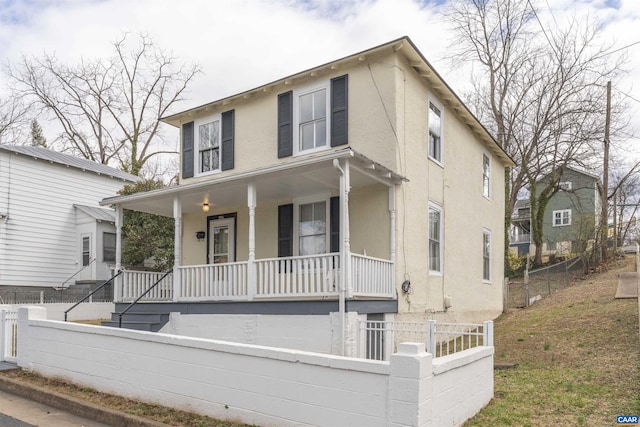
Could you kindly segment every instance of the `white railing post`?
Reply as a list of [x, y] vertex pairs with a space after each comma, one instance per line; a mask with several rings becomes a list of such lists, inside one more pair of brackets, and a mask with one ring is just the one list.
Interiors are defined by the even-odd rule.
[[249, 252], [248, 256], [247, 277], [247, 294], [248, 300], [253, 300], [257, 291], [257, 273], [255, 259], [255, 222], [256, 192], [256, 188], [254, 183], [249, 183], [247, 190], [247, 202], [249, 210], [249, 240], [248, 245]]
[[182, 208], [181, 201], [178, 196], [175, 196], [173, 202], [173, 213], [175, 226], [174, 235], [174, 256], [173, 279], [173, 301], [179, 301], [180, 297], [181, 279], [178, 267], [181, 265], [182, 253]]
[[7, 314], [8, 310], [3, 307], [0, 307], [0, 362], [5, 360], [8, 337], [8, 329]]
[[493, 340], [494, 342], [493, 327], [493, 321], [484, 321], [483, 324], [483, 346], [492, 346], [494, 345]]
[[434, 357], [436, 357], [436, 320], [427, 320], [428, 328], [428, 336], [427, 351]]
[[[116, 273], [122, 269], [122, 232], [121, 232], [123, 220], [123, 211], [120, 205], [116, 205], [115, 210], [116, 244], [116, 252], [115, 267]], [[122, 290], [125, 278], [123, 273], [122, 275], [116, 278], [112, 284], [113, 288], [113, 301], [114, 303], [122, 301]]]

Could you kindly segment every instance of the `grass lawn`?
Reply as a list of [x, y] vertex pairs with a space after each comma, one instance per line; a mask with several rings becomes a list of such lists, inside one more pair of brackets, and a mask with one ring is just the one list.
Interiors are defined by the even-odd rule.
[[616, 415], [640, 415], [640, 343], [638, 333], [638, 299], [614, 300], [618, 272], [634, 270], [635, 257], [629, 256], [610, 264], [609, 271], [590, 276], [525, 309], [510, 312], [495, 320], [495, 363], [517, 363], [515, 368], [495, 371], [495, 395], [491, 403], [464, 426], [616, 426]]

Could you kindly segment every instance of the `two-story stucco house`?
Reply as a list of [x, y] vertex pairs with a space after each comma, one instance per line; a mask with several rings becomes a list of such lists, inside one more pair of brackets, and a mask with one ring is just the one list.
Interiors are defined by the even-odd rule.
[[[551, 197], [544, 213], [543, 228], [543, 243], [542, 252], [544, 256], [552, 255], [563, 256], [580, 253], [593, 243], [596, 235], [601, 213], [601, 183], [599, 177], [570, 167], [564, 167], [555, 172], [559, 175], [558, 191]], [[530, 239], [530, 205], [528, 200], [518, 200], [513, 214], [510, 241], [512, 250], [517, 251], [519, 255], [531, 254], [535, 253], [535, 247]], [[548, 175], [538, 181], [537, 190], [538, 192], [547, 185], [553, 176]]]
[[[181, 184], [155, 191], [105, 199], [101, 204], [115, 206], [119, 217], [125, 208], [174, 217], [176, 226], [175, 265], [171, 276], [145, 297], [145, 312], [153, 309], [174, 312], [171, 329], [193, 332], [204, 324], [201, 336], [238, 339], [249, 323], [258, 335], [279, 322], [281, 329], [270, 342], [320, 340], [321, 330], [345, 328], [354, 315], [371, 319], [478, 321], [495, 318], [502, 311], [503, 273], [504, 170], [512, 161], [416, 48], [406, 37], [162, 119], [181, 130]], [[115, 298], [133, 300], [151, 281], [147, 273], [125, 272]], [[221, 316], [234, 314], [241, 325]]]
[[67, 288], [78, 283], [91, 284], [109, 279], [115, 264], [115, 212], [97, 205], [103, 198], [115, 195], [125, 185], [138, 181], [137, 177], [105, 165], [50, 150], [43, 147], [0, 145], [0, 291], [8, 289]]

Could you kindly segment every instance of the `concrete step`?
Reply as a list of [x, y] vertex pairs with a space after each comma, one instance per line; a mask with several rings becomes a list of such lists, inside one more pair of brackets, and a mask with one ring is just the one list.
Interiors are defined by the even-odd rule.
[[[129, 321], [127, 320], [143, 322], [162, 323], [166, 323], [169, 319], [169, 313], [145, 312], [126, 312], [122, 317], [123, 321]], [[119, 317], [118, 312], [113, 312], [111, 316], [111, 320], [118, 321]]]

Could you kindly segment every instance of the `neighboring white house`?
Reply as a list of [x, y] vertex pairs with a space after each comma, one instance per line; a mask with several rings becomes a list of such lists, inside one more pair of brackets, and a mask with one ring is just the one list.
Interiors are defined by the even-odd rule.
[[39, 147], [0, 145], [0, 286], [41, 287], [67, 287], [78, 282], [94, 282], [108, 279], [115, 264], [115, 239], [114, 210], [98, 206], [99, 201], [106, 197], [114, 196], [124, 185], [136, 182], [139, 178], [105, 165]]
[[[479, 322], [497, 317], [503, 309], [504, 169], [514, 163], [406, 36], [382, 45], [162, 119], [181, 130], [181, 184], [158, 190], [105, 199], [101, 204], [116, 207], [117, 217], [126, 208], [175, 218], [175, 263], [172, 276], [145, 297], [144, 311], [181, 312], [169, 329], [180, 333], [239, 340], [263, 332], [269, 337], [260, 343], [274, 346], [287, 339], [292, 347], [317, 350], [303, 342], [321, 342], [320, 331], [347, 330], [348, 318], [387, 320]], [[161, 276], [129, 271], [124, 274], [116, 292], [116, 301], [131, 301]], [[329, 331], [326, 347], [336, 348]]]

